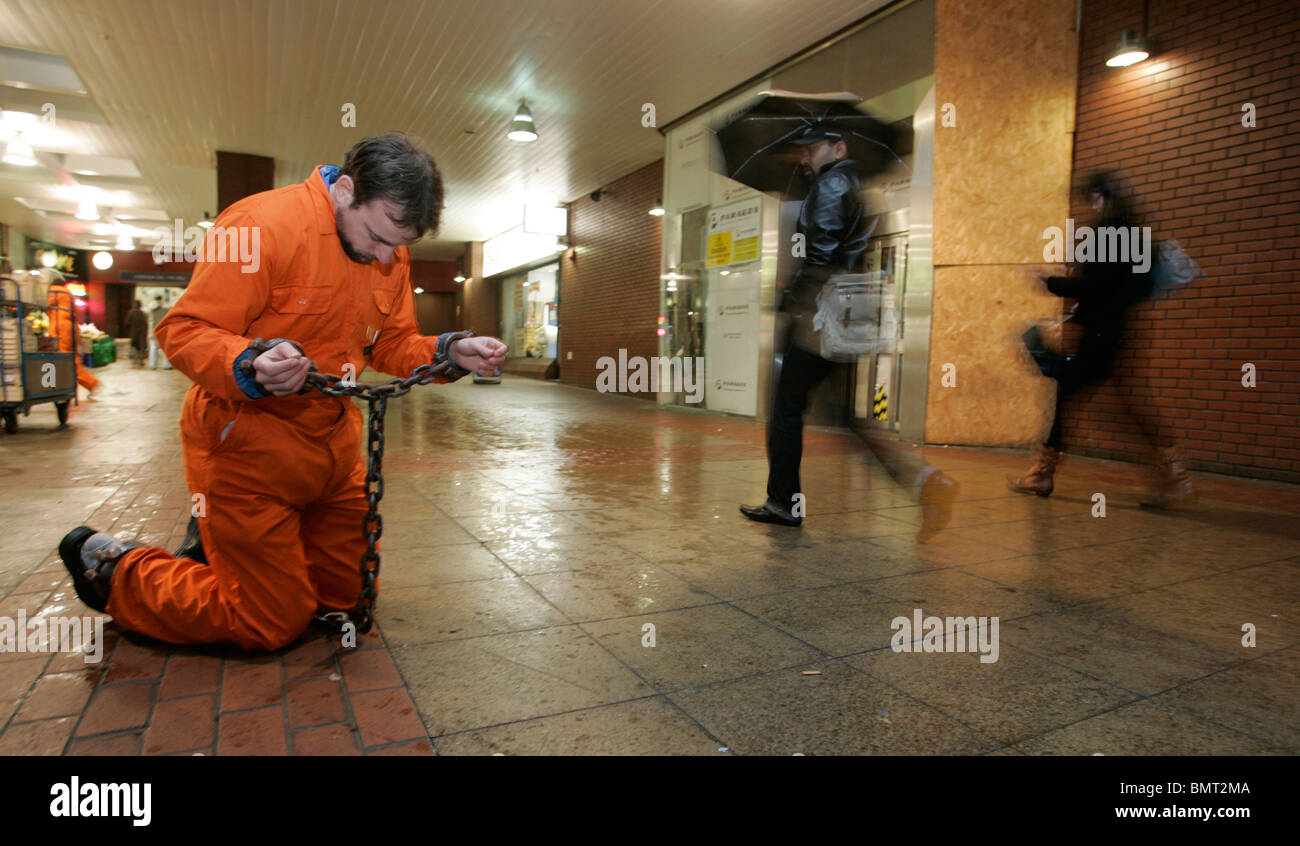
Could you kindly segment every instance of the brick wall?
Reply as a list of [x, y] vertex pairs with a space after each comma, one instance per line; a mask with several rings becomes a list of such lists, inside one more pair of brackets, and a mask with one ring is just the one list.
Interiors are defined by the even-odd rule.
[[[662, 219], [647, 214], [662, 192], [663, 166], [662, 159], [606, 186], [608, 192], [598, 203], [585, 196], [570, 205], [569, 242], [577, 250], [575, 257], [561, 259], [561, 280], [559, 358], [561, 381], [594, 388], [597, 373], [596, 360], [605, 355], [617, 358], [619, 348], [627, 348], [629, 357], [658, 355], [657, 328]], [[642, 395], [653, 400], [653, 393]]]
[[[1295, 61], [1300, 23], [1294, 0], [1222, 3], [1214, 0], [1150, 0], [1148, 35], [1159, 45], [1152, 59], [1126, 69], [1107, 69], [1103, 62], [1124, 28], [1142, 30], [1142, 4], [1131, 0], [1084, 0], [1074, 170], [1077, 183], [1095, 168], [1115, 168], [1127, 178], [1155, 243], [1175, 236], [1207, 274], [1169, 299], [1138, 309], [1129, 336], [1130, 352], [1117, 370], [1141, 405], [1162, 420], [1185, 449], [1194, 468], [1300, 483], [1300, 280], [1300, 166], [1296, 140], [1300, 135], [1300, 62]], [[1126, 422], [1113, 388], [1101, 387], [1065, 424], [1067, 450], [1106, 457], [1145, 460], [1147, 452]], [[1242, 367], [1247, 361], [1257, 367], [1257, 388], [1242, 387]], [[1242, 127], [1243, 103], [1255, 104], [1256, 127]], [[1081, 201], [1074, 200], [1075, 219], [1088, 217]]]

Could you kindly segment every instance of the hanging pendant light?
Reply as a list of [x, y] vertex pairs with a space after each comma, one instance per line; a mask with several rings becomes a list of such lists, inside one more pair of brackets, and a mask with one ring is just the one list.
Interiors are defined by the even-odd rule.
[[1150, 55], [1150, 48], [1144, 39], [1138, 38], [1135, 32], [1130, 29], [1125, 29], [1122, 34], [1119, 43], [1104, 64], [1109, 67], [1127, 67], [1147, 59]]
[[522, 143], [534, 142], [538, 139], [533, 118], [524, 101], [521, 101], [507, 136], [510, 140]]

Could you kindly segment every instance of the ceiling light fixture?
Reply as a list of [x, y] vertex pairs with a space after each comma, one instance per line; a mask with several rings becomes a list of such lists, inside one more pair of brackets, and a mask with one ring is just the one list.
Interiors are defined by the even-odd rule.
[[75, 216], [79, 220], [91, 221], [100, 220], [100, 215], [96, 205], [93, 201], [88, 200], [84, 200], [78, 203], [78, 209]]
[[131, 251], [135, 249], [135, 245], [131, 237], [127, 234], [123, 234], [118, 237], [115, 249], [119, 251]]
[[94, 254], [92, 258], [92, 263], [94, 267], [100, 270], [107, 270], [113, 265], [113, 257], [111, 253], [104, 251], [99, 251]]
[[662, 200], [657, 198], [654, 205], [649, 211], [650, 215], [658, 217], [664, 215], [665, 211]]
[[534, 120], [525, 102], [521, 100], [520, 105], [511, 124], [511, 128], [507, 136], [510, 140], [522, 143], [535, 142], [539, 137], [536, 131]]
[[2, 162], [17, 166], [29, 167], [36, 166], [38, 162], [30, 145], [22, 137], [21, 132], [15, 132], [14, 138], [8, 144]]
[[416, 294], [420, 294], [424, 293], [424, 289], [421, 287], [415, 287], [414, 289], [414, 293]]
[[198, 222], [198, 226], [207, 229], [214, 227], [214, 222], [210, 218], [209, 213], [205, 210], [203, 220]]

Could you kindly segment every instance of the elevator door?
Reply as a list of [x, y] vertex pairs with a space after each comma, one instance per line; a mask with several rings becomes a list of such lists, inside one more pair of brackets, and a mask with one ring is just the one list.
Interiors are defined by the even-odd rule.
[[873, 239], [868, 247], [864, 269], [868, 272], [880, 272], [888, 284], [881, 308], [880, 330], [881, 346], [875, 354], [860, 357], [853, 370], [854, 419], [856, 424], [895, 432], [899, 429], [899, 396], [906, 387], [902, 382], [904, 316], [903, 311], [907, 263], [907, 233], [897, 233]]

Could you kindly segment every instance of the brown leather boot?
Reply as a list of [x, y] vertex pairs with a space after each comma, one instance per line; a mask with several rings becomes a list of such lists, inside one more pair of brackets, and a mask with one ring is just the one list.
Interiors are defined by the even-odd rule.
[[939, 470], [935, 469], [927, 475], [920, 489], [919, 502], [921, 506], [922, 525], [918, 532], [916, 539], [918, 543], [926, 543], [946, 527], [951, 520], [953, 505], [961, 491], [961, 484], [946, 476]]
[[1197, 495], [1186, 469], [1186, 464], [1177, 448], [1157, 450], [1157, 469], [1160, 479], [1159, 488], [1140, 503], [1143, 507], [1156, 508], [1167, 508], [1190, 504], [1196, 500]]
[[1008, 479], [1008, 487], [1015, 492], [1038, 495], [1044, 497], [1048, 496], [1053, 492], [1054, 486], [1053, 477], [1061, 454], [1060, 450], [1041, 445], [1033, 447], [1034, 464], [1026, 475], [1018, 479]]

